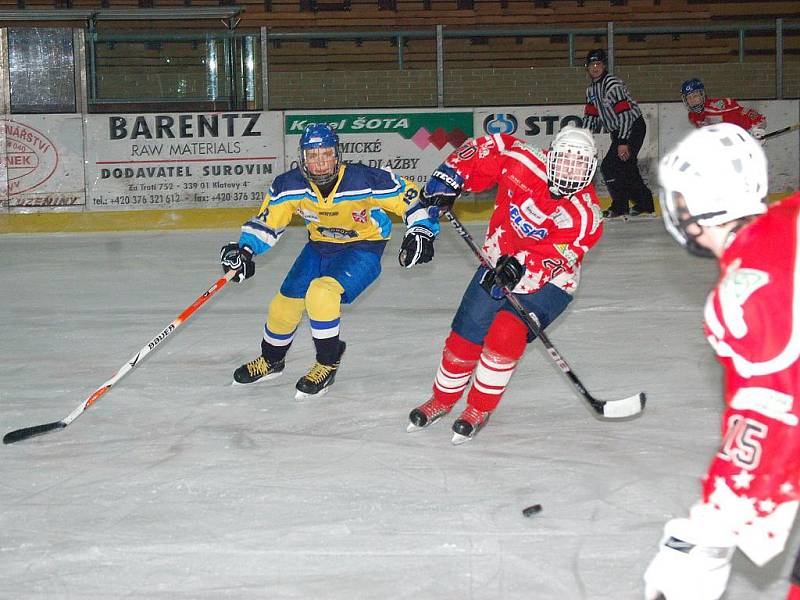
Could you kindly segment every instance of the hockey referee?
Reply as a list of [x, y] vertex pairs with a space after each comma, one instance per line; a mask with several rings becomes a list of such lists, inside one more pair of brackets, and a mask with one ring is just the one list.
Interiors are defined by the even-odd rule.
[[[602, 49], [594, 49], [587, 54], [585, 66], [592, 83], [587, 87], [583, 126], [595, 133], [606, 132], [610, 133], [612, 143], [601, 164], [601, 172], [612, 201], [609, 209], [603, 212], [605, 218], [632, 216], [654, 212], [653, 194], [643, 180], [639, 171], [637, 157], [643, 143], [646, 131], [646, 125], [639, 106], [632, 98], [624, 82], [619, 78], [607, 72], [607, 53]], [[634, 203], [629, 210], [629, 201]]]

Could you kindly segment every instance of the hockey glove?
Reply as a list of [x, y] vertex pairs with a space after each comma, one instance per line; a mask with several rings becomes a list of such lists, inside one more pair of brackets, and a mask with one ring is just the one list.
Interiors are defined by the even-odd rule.
[[237, 275], [233, 277], [233, 281], [240, 282], [254, 275], [255, 271], [255, 264], [253, 260], [253, 253], [248, 246], [240, 247], [238, 243], [232, 242], [222, 246], [220, 253], [220, 260], [225, 274], [231, 270], [239, 271]]
[[403, 239], [398, 257], [400, 265], [406, 268], [410, 268], [417, 264], [430, 262], [434, 255], [434, 241], [435, 237], [434, 233], [425, 227], [416, 225], [408, 228]]
[[734, 534], [716, 527], [701, 526], [692, 519], [672, 519], [666, 523], [658, 552], [645, 572], [645, 600], [718, 600], [725, 591], [731, 568], [730, 562], [735, 548]]
[[420, 194], [420, 199], [423, 206], [428, 207], [434, 207], [449, 209], [454, 203], [460, 194], [464, 181], [462, 177], [450, 166], [443, 164], [434, 171]]
[[480, 281], [480, 285], [495, 299], [499, 299], [504, 296], [502, 288], [505, 287], [511, 290], [519, 283], [525, 271], [525, 266], [520, 263], [514, 256], [506, 255], [502, 255], [497, 261], [495, 268], [486, 272]]

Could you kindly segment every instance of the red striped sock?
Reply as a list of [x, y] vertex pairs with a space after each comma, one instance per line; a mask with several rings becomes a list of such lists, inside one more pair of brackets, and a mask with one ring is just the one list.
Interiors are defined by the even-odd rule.
[[433, 387], [434, 398], [445, 405], [452, 406], [459, 400], [467, 386], [474, 370], [481, 352], [480, 346], [465, 339], [452, 330], [446, 341], [442, 356]]

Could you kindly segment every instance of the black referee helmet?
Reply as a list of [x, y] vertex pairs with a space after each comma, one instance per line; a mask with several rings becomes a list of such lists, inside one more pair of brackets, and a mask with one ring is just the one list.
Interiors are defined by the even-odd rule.
[[592, 62], [599, 61], [606, 65], [608, 64], [608, 60], [606, 51], [601, 48], [591, 50], [587, 53], [585, 62], [585, 66], [588, 67]]

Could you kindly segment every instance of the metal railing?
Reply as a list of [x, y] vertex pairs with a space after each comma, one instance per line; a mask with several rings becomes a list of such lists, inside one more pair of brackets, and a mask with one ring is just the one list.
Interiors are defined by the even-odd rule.
[[[76, 73], [76, 82], [84, 82], [86, 101], [80, 107], [125, 102], [124, 98], [104, 96], [98, 91], [98, 75], [102, 69], [120, 70], [126, 66], [98, 65], [98, 47], [105, 43], [110, 49], [115, 44], [134, 43], [195, 44], [208, 46], [220, 43], [222, 49], [213, 61], [197, 54], [193, 66], [197, 75], [204, 67], [226, 93], [207, 97], [205, 101], [218, 101], [220, 97], [227, 98], [232, 110], [246, 105], [240, 96], [245, 88], [250, 95], [257, 79], [261, 81], [255, 104], [264, 109], [269, 108], [270, 48], [271, 44], [340, 40], [388, 40], [397, 47], [395, 67], [400, 71], [406, 68], [406, 40], [435, 40], [435, 63], [438, 108], [444, 107], [445, 39], [501, 38], [560, 38], [566, 40], [564, 63], [575, 68], [576, 40], [582, 38], [605, 39], [609, 57], [609, 71], [614, 71], [618, 37], [623, 36], [702, 34], [730, 34], [738, 39], [738, 62], [745, 62], [747, 35], [774, 35], [775, 99], [783, 98], [784, 81], [785, 35], [800, 32], [800, 20], [787, 21], [781, 18], [770, 21], [735, 23], [706, 23], [695, 25], [619, 26], [611, 21], [600, 27], [578, 28], [553, 27], [537, 28], [487, 28], [453, 29], [438, 25], [425, 29], [370, 31], [317, 31], [273, 32], [265, 27], [249, 32], [236, 30], [236, 18], [243, 9], [226, 7], [198, 13], [199, 9], [108, 10], [92, 11], [0, 11], [0, 20], [30, 20], [35, 18], [64, 20], [67, 12], [75, 12], [74, 18], [86, 20], [86, 28], [76, 39], [85, 45], [81, 48], [76, 47], [75, 70], [86, 69], [84, 73]], [[166, 31], [137, 34], [108, 32], [98, 32], [95, 26], [98, 20], [141, 18], [175, 18], [176, 10], [184, 18], [220, 18], [226, 28], [220, 31]], [[193, 98], [203, 100], [195, 88], [165, 98], [142, 89], [142, 97], [130, 98], [130, 103], [154, 102], [154, 109], [158, 110], [158, 103], [184, 103]], [[0, 106], [11, 107], [8, 97], [9, 65], [1, 59], [7, 55], [6, 48], [0, 48], [0, 91], [3, 95]], [[178, 70], [186, 67], [179, 64], [168, 66], [169, 59], [160, 68]], [[5, 36], [0, 36], [0, 45], [5, 44]]]

